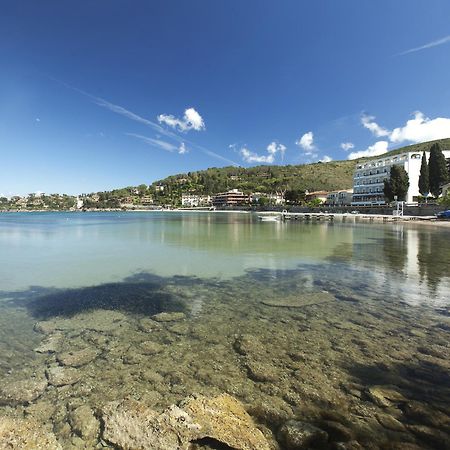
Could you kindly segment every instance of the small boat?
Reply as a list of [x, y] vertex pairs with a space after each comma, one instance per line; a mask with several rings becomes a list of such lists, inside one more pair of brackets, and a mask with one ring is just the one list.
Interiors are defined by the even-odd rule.
[[258, 219], [263, 222], [277, 222], [280, 220], [280, 216], [276, 215], [260, 215], [262, 216], [258, 216]]

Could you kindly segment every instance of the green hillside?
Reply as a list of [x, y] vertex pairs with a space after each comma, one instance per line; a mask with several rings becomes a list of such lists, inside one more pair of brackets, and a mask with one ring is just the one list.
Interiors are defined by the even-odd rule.
[[[356, 165], [360, 162], [380, 158], [374, 157], [355, 160], [335, 161], [324, 163], [319, 162], [311, 164], [278, 166], [263, 165], [249, 168], [235, 167], [211, 168], [204, 170], [173, 175], [161, 180], [156, 181], [149, 186], [143, 184], [137, 187], [128, 187], [105, 192], [97, 192], [98, 199], [92, 200], [93, 194], [82, 195], [86, 207], [118, 207], [125, 199], [133, 204], [140, 205], [149, 195], [155, 205], [179, 205], [181, 201], [181, 194], [187, 192], [206, 195], [210, 195], [232, 189], [239, 189], [246, 193], [273, 193], [279, 191], [306, 191], [348, 189], [353, 187], [353, 175]], [[414, 151], [421, 152], [429, 149], [434, 142], [440, 142], [442, 149], [450, 149], [450, 139], [434, 141], [402, 147], [382, 155], [384, 157], [408, 151]]]

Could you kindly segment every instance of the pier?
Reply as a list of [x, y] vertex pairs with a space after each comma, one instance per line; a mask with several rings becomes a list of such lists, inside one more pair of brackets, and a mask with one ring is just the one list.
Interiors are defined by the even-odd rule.
[[426, 221], [435, 220], [436, 216], [411, 216], [393, 215], [371, 214], [334, 213], [321, 212], [313, 213], [312, 212], [300, 213], [284, 212], [281, 213], [281, 219], [284, 221], [291, 220], [314, 221], [331, 221], [336, 220], [358, 222], [358, 221], [381, 222], [417, 221]]

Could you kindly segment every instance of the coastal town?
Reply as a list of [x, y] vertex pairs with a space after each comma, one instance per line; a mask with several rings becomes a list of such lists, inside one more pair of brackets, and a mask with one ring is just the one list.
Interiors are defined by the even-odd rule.
[[[174, 180], [157, 182], [150, 185], [142, 185], [109, 191], [71, 196], [64, 194], [47, 194], [40, 192], [22, 196], [0, 197], [0, 211], [57, 210], [128, 210], [183, 209], [224, 209], [250, 207], [261, 209], [268, 208], [283, 208], [291, 206], [302, 206], [310, 208], [327, 207], [384, 207], [393, 200], [400, 200], [410, 207], [429, 203], [447, 205], [450, 186], [450, 143], [446, 142], [447, 146], [443, 151], [439, 145], [430, 143], [430, 150], [434, 145], [442, 162], [442, 168], [436, 188], [430, 190], [428, 167], [431, 151], [420, 152], [406, 148], [404, 152], [395, 151], [372, 159], [359, 161], [355, 164], [352, 179], [353, 187], [344, 186], [331, 190], [290, 189], [291, 186], [280, 184], [270, 191], [251, 191], [247, 189], [231, 188], [221, 192], [203, 193], [193, 186], [189, 176], [177, 176]], [[403, 192], [393, 193], [391, 200], [387, 192], [393, 167], [400, 168], [405, 175], [406, 180]], [[229, 182], [239, 183], [242, 177], [235, 175], [228, 175]], [[421, 180], [423, 170], [422, 166], [426, 168], [427, 181]]]

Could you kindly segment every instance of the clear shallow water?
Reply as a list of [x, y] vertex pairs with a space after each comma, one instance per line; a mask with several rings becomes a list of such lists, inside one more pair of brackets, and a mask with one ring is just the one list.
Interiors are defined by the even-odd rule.
[[[324, 422], [339, 422], [363, 448], [375, 440], [374, 448], [386, 448], [384, 442], [410, 443], [423, 448], [438, 448], [445, 439], [450, 389], [448, 367], [450, 234], [448, 230], [398, 224], [304, 223], [259, 223], [254, 215], [226, 213], [92, 213], [0, 214], [0, 376], [8, 386], [33, 375], [50, 381], [49, 370], [54, 367], [65, 367], [63, 354], [71, 349], [97, 351], [95, 358], [75, 369], [82, 379], [72, 385], [50, 386], [35, 400], [4, 405], [6, 414], [31, 416], [50, 427], [66, 448], [92, 448], [93, 443], [69, 425], [73, 410], [85, 404], [94, 409], [109, 401], [131, 396], [158, 410], [196, 391], [209, 395], [225, 391], [241, 400], [272, 441], [284, 445], [276, 430], [287, 420], [293, 418], [317, 425], [329, 433], [329, 449], [344, 437]], [[389, 406], [379, 406], [370, 390], [379, 385], [403, 395], [404, 402], [385, 399]], [[151, 319], [154, 313], [180, 311], [186, 318], [175, 322], [159, 323]], [[62, 340], [52, 352], [35, 352], [36, 348], [55, 337]], [[147, 341], [160, 345], [162, 350], [149, 356]], [[251, 342], [249, 353], [241, 351], [241, 341]]]

